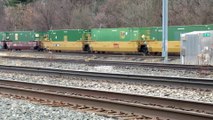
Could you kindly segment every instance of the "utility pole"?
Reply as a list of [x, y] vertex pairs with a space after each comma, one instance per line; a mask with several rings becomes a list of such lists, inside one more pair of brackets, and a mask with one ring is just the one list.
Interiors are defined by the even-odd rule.
[[167, 63], [168, 61], [168, 0], [162, 0], [163, 4], [162, 9], [163, 18], [162, 16], [162, 57], [164, 57], [164, 63]]

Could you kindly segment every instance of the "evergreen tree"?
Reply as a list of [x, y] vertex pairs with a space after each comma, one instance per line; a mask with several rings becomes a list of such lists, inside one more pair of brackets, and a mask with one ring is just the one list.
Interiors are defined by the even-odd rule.
[[16, 6], [18, 4], [27, 4], [36, 0], [5, 0], [5, 5], [8, 6]]

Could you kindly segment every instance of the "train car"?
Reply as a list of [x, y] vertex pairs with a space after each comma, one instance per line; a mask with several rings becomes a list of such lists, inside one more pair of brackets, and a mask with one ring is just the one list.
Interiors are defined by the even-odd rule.
[[38, 47], [37, 45], [35, 49], [39, 51], [43, 51], [44, 49], [42, 46], [42, 41], [46, 39], [48, 35], [47, 36], [47, 32], [40, 31], [36, 31], [35, 33], [34, 31], [35, 41], [37, 41], [38, 45]]
[[39, 41], [34, 38], [36, 38], [35, 33], [34, 31], [13, 31], [9, 32], [5, 32], [6, 36], [6, 45], [4, 47], [5, 49], [14, 50], [34, 50], [39, 48]]
[[47, 35], [47, 32], [40, 31], [36, 31], [35, 33], [34, 31], [35, 41], [40, 41], [44, 40], [46, 35]]
[[[179, 54], [180, 52], [180, 38], [181, 34], [190, 32], [197, 31], [213, 30], [213, 24], [211, 25], [203, 25], [185, 26], [170, 26], [168, 29], [168, 52], [171, 53]], [[147, 43], [147, 46], [150, 53], [161, 53], [162, 51], [162, 28], [160, 27], [154, 27], [150, 28], [150, 39]]]
[[85, 30], [81, 29], [67, 29], [63, 30], [49, 30], [47, 35], [49, 36], [43, 40], [42, 43], [42, 47], [46, 49], [46, 50], [57, 51], [83, 51], [83, 50], [85, 46], [85, 38], [86, 40], [85, 34]]
[[5, 42], [6, 36], [5, 32], [0, 32], [0, 49], [3, 49], [6, 43]]
[[[83, 51], [103, 53], [103, 52], [124, 53], [142, 53], [146, 54], [151, 53], [162, 53], [162, 27], [144, 27], [142, 28], [98, 28], [89, 30], [79, 29], [50, 30], [46, 32], [22, 31], [0, 32], [0, 46], [4, 49], [10, 49], [21, 50], [25, 49], [32, 50], [43, 50], [43, 49], [55, 51]], [[209, 25], [205, 25], [183, 26], [169, 26], [168, 31], [169, 29], [168, 44], [168, 52], [178, 54], [180, 53], [180, 34], [196, 31], [213, 30], [213, 24]]]
[[92, 40], [89, 42], [89, 46], [92, 52], [112, 52], [133, 53], [142, 52], [146, 53], [147, 51], [147, 49], [145, 45], [144, 44], [145, 41], [143, 40], [150, 34], [148, 30], [148, 28], [107, 28], [103, 28], [99, 29], [92, 29], [91, 32], [91, 36]]

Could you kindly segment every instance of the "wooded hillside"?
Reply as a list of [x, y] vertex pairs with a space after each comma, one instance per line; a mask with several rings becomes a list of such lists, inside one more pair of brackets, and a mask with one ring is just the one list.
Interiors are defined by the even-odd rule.
[[[136, 27], [157, 26], [161, 26], [161, 17], [162, 19], [161, 10], [162, 4], [161, 0], [0, 0], [0, 30], [41, 30], [58, 29], [79, 28], [83, 28], [116, 27]], [[182, 25], [205, 24], [213, 24], [213, 0], [169, 0], [169, 25]]]

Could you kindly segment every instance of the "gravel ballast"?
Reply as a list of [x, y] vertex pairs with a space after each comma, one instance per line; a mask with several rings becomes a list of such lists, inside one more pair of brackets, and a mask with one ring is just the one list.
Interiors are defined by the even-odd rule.
[[[28, 73], [19, 73], [3, 71], [0, 71], [0, 78], [3, 79], [16, 80], [25, 82], [29, 82], [43, 84], [57, 85], [71, 87], [77, 87], [98, 90], [127, 93], [143, 95], [162, 97], [185, 100], [213, 103], [213, 90], [203, 89], [197, 89], [184, 87], [175, 87], [171, 85], [164, 85], [146, 84], [131, 82], [121, 82], [109, 80], [100, 80], [93, 78], [78, 77], [72, 76], [49, 75]], [[81, 63], [72, 63], [56, 62], [50, 61], [50, 62], [26, 60], [14, 60], [3, 58], [0, 61], [0, 65], [6, 65], [25, 66], [32, 67], [51, 68], [60, 69], [75, 70], [95, 72], [115, 73], [128, 74], [146, 75], [169, 76], [192, 77], [200, 77], [213, 78], [212, 74], [204, 75], [200, 74], [200, 70], [196, 71], [165, 69], [154, 68], [144, 67], [122, 66], [98, 65], [94, 65]], [[35, 104], [20, 100], [16, 100], [5, 98], [0, 97], [1, 113], [0, 119], [6, 119], [13, 120], [17, 119], [21, 120], [30, 119], [51, 119], [78, 120], [76, 119], [85, 120], [89, 119], [96, 120], [106, 120], [112, 118], [107, 118], [93, 114], [77, 112], [67, 108], [53, 107], [42, 105]], [[67, 59], [74, 57], [63, 55], [58, 58], [66, 57]], [[39, 54], [31, 56], [41, 57], [43, 56]], [[80, 57], [76, 56], [76, 59], [83, 59]], [[175, 60], [175, 64], [179, 62], [179, 60]], [[51, 55], [48, 57], [52, 57]], [[149, 62], [149, 60], [146, 61]]]
[[9, 79], [27, 82], [31, 82], [35, 83], [44, 84], [57, 85], [71, 87], [77, 87], [91, 89], [108, 91], [117, 92], [145, 95], [163, 97], [177, 99], [185, 100], [198, 101], [205, 102], [209, 102], [213, 103], [213, 90], [203, 89], [197, 89], [185, 87], [177, 87], [170, 85], [163, 85], [145, 84], [141, 83], [139, 84], [135, 82], [122, 82], [110, 80], [100, 80], [93, 78], [78, 77], [72, 76], [49, 75], [45, 75], [28, 73], [14, 73], [10, 72], [0, 71], [0, 78], [4, 79]]
[[36, 104], [28, 102], [29, 101], [11, 99], [7, 98], [3, 98], [0, 94], [0, 104], [1, 108], [0, 113], [0, 120], [114, 120], [111, 118], [107, 118], [93, 114], [89, 113], [77, 112], [69, 108], [61, 107], [53, 107], [45, 105]]
[[21, 66], [33, 67], [50, 68], [60, 69], [73, 70], [87, 71], [94, 72], [114, 73], [132, 74], [139, 75], [166, 76], [188, 77], [205, 78], [213, 78], [213, 74], [201, 69], [199, 70], [193, 71], [195, 70], [184, 70], [178, 69], [180, 70], [172, 69], [166, 69], [149, 67], [133, 66], [127, 66], [115, 65], [117, 66], [109, 65], [97, 65], [86, 63], [79, 63], [59, 62], [54, 62], [50, 60], [49, 62], [47, 61], [27, 60], [18, 60], [4, 59], [0, 59], [0, 65], [4, 65]]
[[[77, 59], [94, 60], [101, 60], [118, 61], [127, 61], [142, 62], [146, 62], [150, 63], [154, 62], [163, 63], [163, 60], [159, 58], [153, 58], [153, 56], [134, 55], [119, 55], [101, 54], [91, 54], [73, 53], [64, 53], [46, 52], [48, 51], [42, 52], [38, 52], [20, 51], [0, 51], [0, 56], [7, 56], [22, 57], [39, 58], [59, 59]], [[174, 64], [180, 64], [181, 62], [177, 55], [176, 58], [177, 59], [173, 59], [174, 56], [171, 56], [172, 59], [168, 61], [169, 63]], [[160, 57], [162, 56], [157, 56]], [[170, 59], [170, 56], [169, 57]]]

